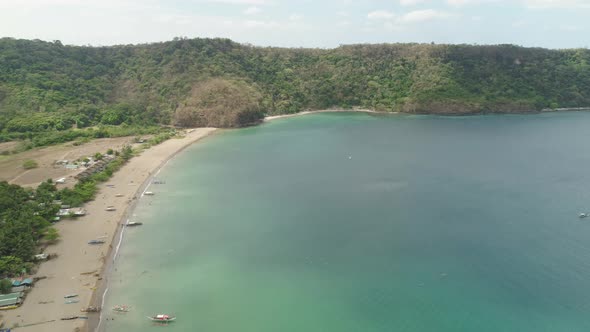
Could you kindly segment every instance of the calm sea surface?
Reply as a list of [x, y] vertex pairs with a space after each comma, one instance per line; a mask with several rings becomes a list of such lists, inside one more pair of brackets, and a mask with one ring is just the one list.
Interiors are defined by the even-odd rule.
[[[415, 332], [590, 331], [590, 219], [578, 219], [579, 212], [590, 211], [590, 112], [512, 116], [446, 117], [333, 113], [283, 119], [252, 128], [221, 132], [191, 147], [167, 164], [158, 177], [167, 183], [150, 187], [156, 196], [142, 198], [132, 220], [144, 222], [142, 227], [128, 229], [110, 283], [102, 325], [108, 331], [162, 331], [163, 327], [151, 325], [145, 315], [170, 312], [178, 317], [165, 331], [241, 332], [408, 331]], [[108, 309], [117, 303], [133, 306], [128, 314], [115, 314]]]

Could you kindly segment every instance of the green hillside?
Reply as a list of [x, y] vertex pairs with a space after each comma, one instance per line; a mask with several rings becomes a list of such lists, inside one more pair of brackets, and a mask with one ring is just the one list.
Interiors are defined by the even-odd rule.
[[104, 47], [63, 46], [59, 41], [49, 42], [0, 38], [0, 131], [3, 139], [26, 138], [24, 133], [64, 131], [73, 136], [80, 135], [80, 128], [93, 127], [94, 133], [116, 126], [149, 128], [163, 124], [233, 127], [255, 122], [265, 114], [281, 114], [313, 109], [362, 107], [383, 111], [443, 114], [467, 114], [487, 112], [530, 112], [546, 108], [590, 106], [590, 51], [586, 49], [552, 50], [505, 45], [491, 46], [409, 44], [358, 45], [344, 46], [334, 49], [302, 49], [262, 48], [238, 44], [226, 39], [182, 39], [161, 43]]

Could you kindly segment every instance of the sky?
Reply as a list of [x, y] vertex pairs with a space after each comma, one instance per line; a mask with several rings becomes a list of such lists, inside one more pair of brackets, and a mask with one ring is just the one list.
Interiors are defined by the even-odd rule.
[[356, 0], [300, 0], [296, 1], [278, 0], [0, 0], [0, 37], [9, 37], [52, 41], [59, 40], [65, 44], [98, 46], [120, 44], [132, 44], [170, 40], [176, 37], [224, 37], [239, 42], [262, 46], [307, 47], [333, 48], [343, 44], [412, 42], [429, 43], [508, 44], [552, 48], [577, 48], [590, 46], [590, 0]]

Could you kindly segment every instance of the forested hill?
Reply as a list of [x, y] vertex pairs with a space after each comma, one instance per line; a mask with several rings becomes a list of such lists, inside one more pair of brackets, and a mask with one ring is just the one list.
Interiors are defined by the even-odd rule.
[[411, 44], [353, 45], [330, 49], [302, 49], [262, 48], [238, 44], [226, 39], [180, 39], [161, 43], [105, 47], [64, 46], [59, 41], [49, 42], [0, 38], [0, 132], [5, 133], [51, 130], [69, 130], [73, 127], [128, 124], [133, 125], [170, 124], [189, 126], [213, 126], [232, 127], [254, 122], [265, 114], [291, 113], [311, 109], [360, 107], [384, 111], [400, 111], [414, 113], [459, 114], [494, 112], [519, 112], [536, 111], [546, 108], [590, 106], [590, 53], [588, 49], [552, 50], [504, 45], [488, 46]]

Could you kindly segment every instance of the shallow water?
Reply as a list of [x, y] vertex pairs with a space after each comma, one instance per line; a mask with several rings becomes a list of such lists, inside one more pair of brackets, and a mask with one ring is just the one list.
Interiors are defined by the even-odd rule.
[[590, 208], [590, 112], [510, 116], [447, 117], [326, 113], [278, 120], [253, 128], [221, 132], [191, 147], [170, 162], [158, 176], [167, 184], [150, 186], [155, 196], [143, 197], [132, 220], [145, 222], [141, 227], [128, 229], [110, 283], [105, 307], [127, 303], [133, 310], [125, 315], [104, 311], [106, 331], [160, 331], [144, 317], [156, 313], [173, 313], [179, 317], [166, 331], [249, 332], [278, 331], [453, 331], [552, 331], [590, 331], [590, 219], [577, 219], [577, 214]]

